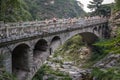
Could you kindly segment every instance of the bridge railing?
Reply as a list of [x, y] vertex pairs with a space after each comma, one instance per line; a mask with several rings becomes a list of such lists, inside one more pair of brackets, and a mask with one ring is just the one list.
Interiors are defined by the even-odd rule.
[[[57, 32], [68, 29], [69, 28], [73, 29], [71, 28], [83, 27], [83, 28], [90, 25], [102, 23], [108, 20], [103, 18], [101, 19], [76, 19], [71, 23], [69, 20], [69, 19], [58, 20], [56, 23], [53, 23], [52, 19], [47, 25], [45, 21], [40, 21], [26, 22], [10, 23], [2, 24], [2, 26], [0, 26], [0, 42], [10, 41], [12, 40], [24, 38], [38, 35], [42, 35], [45, 32], [50, 33]], [[76, 24], [76, 25], [80, 25], [76, 27], [74, 25]]]

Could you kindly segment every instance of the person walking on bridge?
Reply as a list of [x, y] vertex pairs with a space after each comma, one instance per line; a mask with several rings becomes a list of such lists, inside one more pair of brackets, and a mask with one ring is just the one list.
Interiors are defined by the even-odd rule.
[[57, 20], [54, 16], [53, 21], [54, 27], [56, 27], [56, 24]]

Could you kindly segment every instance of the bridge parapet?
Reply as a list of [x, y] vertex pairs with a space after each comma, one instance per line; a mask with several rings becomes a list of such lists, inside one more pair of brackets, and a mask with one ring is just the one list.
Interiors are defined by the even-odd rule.
[[[14, 23], [10, 23], [2, 24], [0, 27], [0, 43], [14, 40], [19, 39], [25, 38], [38, 35], [42, 35], [44, 32], [51, 33], [57, 32], [61, 31], [66, 30], [69, 28], [77, 28], [81, 27], [83, 28], [87, 26], [98, 24], [102, 23], [107, 22], [107, 19], [105, 18], [99, 18], [95, 19], [76, 19], [71, 23], [69, 19], [63, 19], [59, 20], [55, 23], [54, 24], [52, 20], [51, 19], [47, 25], [46, 22], [47, 21], [38, 21], [30, 22]], [[77, 25], [79, 26], [74, 26]]]

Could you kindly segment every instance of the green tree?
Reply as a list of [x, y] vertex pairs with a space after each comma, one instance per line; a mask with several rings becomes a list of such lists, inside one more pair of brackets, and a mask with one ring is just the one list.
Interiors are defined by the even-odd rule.
[[111, 14], [111, 9], [113, 6], [113, 4], [104, 4], [100, 6], [99, 11], [100, 15], [106, 16], [110, 16]]
[[91, 3], [89, 5], [88, 3], [88, 8], [92, 9], [90, 10], [95, 10], [95, 11], [99, 9], [102, 4], [103, 0], [94, 0], [89, 2]]
[[120, 9], [120, 0], [115, 0], [116, 4], [115, 2], [116, 6], [115, 4], [115, 8], [118, 12]]
[[97, 15], [101, 15], [100, 12], [100, 8], [102, 4], [103, 0], [94, 0], [89, 2], [91, 3], [87, 5], [89, 6], [86, 6], [94, 12], [91, 14], [95, 14], [93, 16]]
[[0, 21], [19, 21], [29, 19], [30, 15], [28, 11], [26, 11], [27, 7], [25, 2], [22, 0], [0, 0]]
[[81, 6], [80, 2], [78, 6], [78, 1], [74, 0], [54, 0], [54, 3], [51, 3], [52, 0], [0, 0], [0, 21], [11, 22], [24, 21], [37, 20], [35, 19], [40, 20], [50, 19], [54, 17], [54, 16], [58, 18], [64, 18], [75, 17], [84, 16], [85, 12], [84, 11], [81, 7]]
[[113, 4], [102, 4], [103, 0], [94, 0], [89, 2], [91, 3], [89, 5], [88, 3], [88, 8], [92, 10], [93, 12], [90, 14], [93, 16], [99, 15], [99, 16], [103, 15], [104, 16], [110, 16], [111, 12], [111, 7], [113, 7]]

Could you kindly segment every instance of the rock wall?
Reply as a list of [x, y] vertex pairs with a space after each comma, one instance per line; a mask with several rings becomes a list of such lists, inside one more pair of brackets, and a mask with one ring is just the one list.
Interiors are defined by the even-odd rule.
[[111, 27], [111, 37], [116, 37], [117, 35], [116, 31], [117, 31], [120, 25], [120, 11], [117, 12], [112, 14], [111, 19], [110, 17], [109, 23]]

